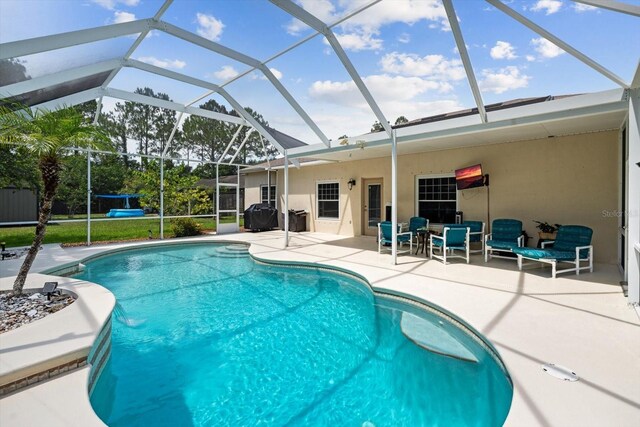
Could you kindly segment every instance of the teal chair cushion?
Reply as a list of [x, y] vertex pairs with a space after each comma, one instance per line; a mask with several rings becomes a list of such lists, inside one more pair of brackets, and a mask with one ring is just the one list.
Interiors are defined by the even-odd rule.
[[[452, 245], [448, 243], [447, 246], [448, 249], [455, 249], [464, 250], [467, 248], [463, 245]], [[442, 239], [433, 239], [433, 246], [438, 247], [442, 247], [444, 243]]]
[[492, 247], [490, 248], [496, 249], [513, 250], [513, 249], [518, 247], [518, 246], [517, 242], [496, 240], [492, 239], [493, 240], [488, 240], [486, 243], [487, 247]]
[[[553, 249], [559, 251], [568, 251], [574, 253], [575, 257], [575, 248], [581, 246], [589, 246], [591, 243], [593, 231], [588, 227], [576, 225], [565, 225], [559, 227], [556, 239], [553, 245]], [[588, 255], [588, 250], [582, 250], [580, 255], [583, 258]]]
[[427, 227], [428, 225], [428, 221], [426, 218], [420, 217], [411, 217], [409, 221], [409, 231], [410, 231], [415, 235], [418, 229]]
[[497, 219], [492, 222], [492, 227], [491, 231], [492, 237], [492, 241], [511, 242], [516, 243], [517, 247], [517, 240], [522, 234], [522, 222], [518, 220], [510, 219]]
[[465, 249], [465, 242], [466, 236], [467, 226], [463, 224], [445, 224], [442, 229], [449, 228], [446, 235], [447, 245], [448, 248], [461, 249]]
[[561, 251], [554, 249], [546, 249], [524, 248], [517, 248], [512, 249], [515, 254], [521, 255], [528, 258], [537, 259], [544, 259], [567, 260], [575, 260], [575, 248], [573, 252], [569, 251]]
[[[483, 227], [483, 225], [482, 221], [465, 221], [460, 225], [464, 226], [469, 227], [471, 233], [477, 232], [481, 232]], [[478, 242], [482, 241], [483, 236], [475, 234], [471, 234], [473, 235], [470, 235], [470, 242]]]
[[[392, 236], [392, 223], [388, 221], [380, 222], [380, 227], [382, 235], [380, 239], [381, 243], [386, 245], [393, 243]], [[401, 243], [410, 242], [410, 235], [397, 235], [397, 242]]]

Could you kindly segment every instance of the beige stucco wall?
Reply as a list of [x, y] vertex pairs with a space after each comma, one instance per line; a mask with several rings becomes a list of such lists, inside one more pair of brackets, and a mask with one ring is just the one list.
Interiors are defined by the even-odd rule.
[[[615, 211], [618, 207], [618, 131], [608, 131], [589, 134], [448, 150], [398, 156], [398, 221], [405, 221], [416, 214], [416, 175], [451, 174], [455, 169], [479, 163], [483, 165], [483, 172], [490, 175], [490, 218], [520, 218], [529, 236], [535, 236], [528, 245], [535, 245], [538, 236], [533, 219], [553, 223], [586, 225], [594, 229], [595, 258], [598, 262], [617, 263], [617, 217], [604, 215], [602, 211]], [[384, 183], [384, 204], [391, 201], [391, 158], [376, 159], [303, 167], [299, 169], [290, 168], [289, 208], [309, 211], [308, 230], [350, 235], [361, 235], [362, 207], [362, 179], [383, 177]], [[340, 220], [317, 219], [316, 206], [316, 182], [324, 180], [338, 180], [340, 184]], [[487, 187], [461, 191], [458, 195], [458, 209], [463, 211], [466, 220], [487, 220]], [[247, 175], [246, 188], [246, 206], [259, 201], [259, 184], [266, 184], [266, 173]], [[283, 172], [278, 170], [278, 189], [279, 211], [282, 212]], [[354, 177], [358, 184], [349, 192], [346, 182]]]

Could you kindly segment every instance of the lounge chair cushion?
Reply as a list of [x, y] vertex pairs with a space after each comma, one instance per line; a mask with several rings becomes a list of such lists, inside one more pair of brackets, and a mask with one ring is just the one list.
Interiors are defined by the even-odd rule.
[[546, 249], [524, 248], [519, 248], [517, 247], [512, 249], [513, 252], [519, 255], [521, 255], [527, 258], [538, 259], [572, 260], [576, 259], [575, 258], [575, 251], [562, 251], [554, 249]]
[[518, 246], [517, 242], [508, 241], [494, 240], [488, 240], [486, 243], [487, 247], [493, 248], [494, 249], [513, 250], [513, 249], [518, 247]]
[[492, 222], [492, 227], [491, 231], [492, 235], [492, 239], [495, 241], [513, 241], [515, 244], [522, 233], [522, 222], [518, 220], [510, 219], [497, 219]]
[[[448, 244], [447, 247], [449, 249], [455, 249], [464, 250], [466, 249], [464, 245], [454, 245]], [[444, 243], [445, 242], [441, 239], [433, 239], [433, 245], [437, 247], [442, 247]]]
[[[410, 238], [411, 237], [407, 234], [408, 235], [398, 235], [397, 237], [397, 241], [402, 243], [403, 242], [409, 242]], [[385, 244], [389, 243], [388, 244], [392, 243], [392, 239], [388, 239], [383, 237], [381, 240], [382, 243]]]
[[[587, 246], [591, 244], [592, 235], [593, 233], [592, 229], [584, 226], [574, 225], [566, 225], [560, 227], [553, 246], [553, 250], [564, 251], [569, 251], [575, 253], [575, 248], [581, 246]], [[588, 256], [588, 250], [582, 250], [579, 256], [584, 257]]]

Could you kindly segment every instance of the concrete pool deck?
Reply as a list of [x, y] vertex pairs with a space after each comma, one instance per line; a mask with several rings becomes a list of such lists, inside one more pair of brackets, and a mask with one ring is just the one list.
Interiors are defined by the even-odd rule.
[[[628, 305], [619, 284], [620, 276], [616, 266], [596, 264], [594, 273], [575, 275], [559, 275], [557, 279], [550, 279], [550, 269], [531, 266], [519, 272], [515, 261], [495, 259], [486, 264], [480, 255], [472, 256], [471, 264], [454, 262], [446, 266], [436, 260], [428, 260], [423, 255], [400, 255], [396, 266], [392, 265], [390, 254], [378, 254], [375, 239], [368, 237], [348, 237], [316, 233], [291, 233], [290, 247], [283, 251], [283, 232], [274, 231], [263, 233], [246, 233], [166, 241], [176, 243], [183, 241], [243, 241], [251, 243], [250, 253], [258, 259], [320, 263], [350, 270], [365, 277], [375, 290], [411, 296], [431, 302], [457, 315], [489, 339], [501, 354], [514, 382], [513, 402], [505, 426], [637, 426], [640, 422], [640, 324], [637, 312]], [[96, 417], [95, 424], [80, 423], [73, 413], [81, 407], [84, 414], [87, 398], [79, 400], [77, 391], [69, 395], [69, 387], [79, 387], [86, 392], [86, 376], [83, 369], [28, 388], [0, 400], [0, 425], [102, 425]], [[78, 261], [100, 252], [142, 244], [135, 243], [61, 249], [58, 245], [46, 245], [35, 262], [32, 272], [39, 272], [55, 266]], [[576, 382], [561, 381], [544, 373], [541, 366], [544, 362], [566, 366], [578, 374], [580, 380]], [[68, 394], [69, 410], [52, 412], [45, 404], [56, 394]], [[0, 276], [13, 276], [20, 266], [21, 260], [0, 262]], [[4, 347], [0, 335], [0, 357]]]

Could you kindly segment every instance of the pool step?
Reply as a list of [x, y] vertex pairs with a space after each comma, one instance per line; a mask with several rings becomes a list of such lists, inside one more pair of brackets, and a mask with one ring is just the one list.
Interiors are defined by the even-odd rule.
[[242, 244], [230, 244], [223, 247], [227, 250], [237, 252], [248, 253], [249, 249], [250, 248], [246, 245]]
[[215, 249], [215, 255], [222, 258], [235, 258], [244, 257], [249, 254], [248, 248], [249, 247], [245, 245], [236, 244], [230, 245], [220, 247]]

